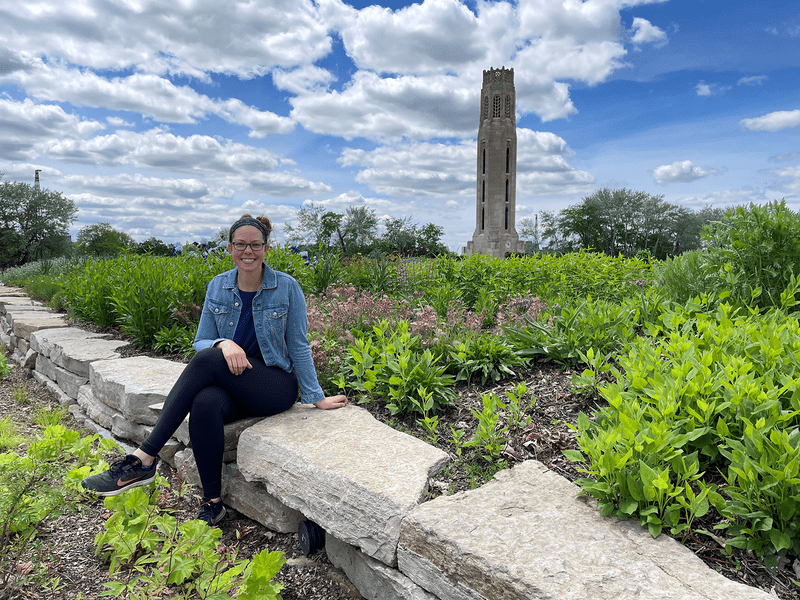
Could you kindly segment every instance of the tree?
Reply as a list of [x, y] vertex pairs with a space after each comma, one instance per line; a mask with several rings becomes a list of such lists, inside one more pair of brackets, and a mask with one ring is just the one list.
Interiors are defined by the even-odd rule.
[[364, 206], [356, 207], [348, 207], [339, 231], [339, 235], [343, 250], [347, 254], [353, 254], [369, 250], [374, 243], [377, 235], [378, 221], [375, 211]]
[[441, 237], [443, 233], [443, 227], [429, 223], [420, 228], [411, 222], [411, 217], [403, 218], [386, 218], [384, 222], [385, 232], [378, 241], [379, 249], [388, 254], [399, 254], [405, 256], [434, 256], [440, 254], [445, 254], [449, 251], [441, 242]]
[[164, 243], [163, 241], [153, 237], [152, 237], [136, 245], [135, 250], [137, 254], [144, 254], [152, 256], [171, 256], [172, 252], [172, 248]]
[[5, 181], [0, 184], [0, 247], [10, 252], [16, 263], [23, 263], [68, 253], [70, 249], [69, 225], [76, 220], [77, 207], [74, 202], [60, 193], [22, 183]]
[[286, 224], [284, 230], [289, 241], [298, 245], [327, 248], [334, 244], [338, 245], [344, 255], [367, 251], [374, 243], [377, 232], [378, 220], [373, 210], [366, 207], [348, 207], [344, 215], [331, 211], [325, 212], [323, 207], [310, 203], [307, 207], [303, 207], [298, 212], [296, 225]]
[[283, 228], [289, 242], [299, 245], [328, 247], [332, 236], [338, 223], [335, 217], [337, 213], [325, 212], [322, 206], [309, 203], [309, 205], [300, 209], [297, 214], [297, 224], [293, 226], [287, 222]]
[[126, 233], [115, 230], [109, 223], [103, 222], [81, 228], [77, 237], [77, 249], [80, 253], [98, 256], [114, 256], [123, 253], [128, 250], [133, 250], [137, 245], [131, 236]]
[[700, 235], [704, 219], [716, 217], [716, 211], [702, 216], [688, 209], [664, 201], [663, 196], [625, 189], [612, 189], [604, 188], [584, 198], [581, 203], [568, 207], [559, 213], [557, 226], [565, 241], [564, 249], [573, 250], [579, 247], [600, 251], [610, 255], [634, 256], [639, 250], [647, 250], [657, 259], [700, 247]]

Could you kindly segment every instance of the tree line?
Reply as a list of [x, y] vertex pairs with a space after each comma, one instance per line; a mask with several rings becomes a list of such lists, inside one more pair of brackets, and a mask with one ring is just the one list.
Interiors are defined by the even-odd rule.
[[542, 252], [559, 253], [588, 249], [615, 256], [620, 255], [631, 257], [643, 251], [660, 260], [702, 247], [701, 233], [705, 227], [713, 227], [724, 220], [726, 209], [709, 207], [696, 211], [664, 201], [663, 195], [653, 195], [639, 191], [603, 188], [583, 198], [581, 202], [558, 212], [543, 211], [534, 219], [527, 217], [522, 219], [518, 231], [528, 253]]
[[[604, 188], [584, 197], [581, 201], [558, 212], [542, 211], [536, 218], [524, 217], [517, 228], [527, 254], [546, 253], [564, 253], [583, 249], [630, 257], [642, 251], [659, 260], [703, 247], [701, 234], [706, 227], [714, 228], [725, 219], [726, 209], [707, 207], [697, 211], [666, 202], [662, 196], [639, 191]], [[99, 223], [81, 228], [73, 245], [68, 228], [76, 220], [77, 208], [74, 202], [60, 193], [24, 183], [3, 181], [0, 185], [0, 269], [47, 258], [72, 254], [102, 256], [111, 256], [127, 252], [169, 256], [175, 249], [154, 237], [138, 243], [129, 234], [115, 230], [109, 223]], [[325, 210], [323, 206], [311, 203], [299, 210], [295, 224], [284, 225], [284, 233], [290, 244], [314, 254], [336, 252], [345, 256], [387, 254], [407, 256], [434, 256], [449, 253], [448, 248], [442, 243], [443, 227], [432, 223], [417, 225], [409, 218], [384, 218], [379, 232], [381, 221], [372, 208], [349, 206], [343, 214]], [[227, 231], [222, 229], [210, 246], [225, 245]], [[194, 250], [190, 244], [183, 250]]]

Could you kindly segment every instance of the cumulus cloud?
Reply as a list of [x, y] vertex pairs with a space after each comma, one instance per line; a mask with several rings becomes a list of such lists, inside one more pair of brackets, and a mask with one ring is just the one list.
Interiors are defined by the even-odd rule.
[[699, 81], [695, 87], [696, 95], [706, 97], [723, 93], [731, 89], [731, 86], [722, 86], [715, 83], [709, 84], [702, 80]]
[[50, 57], [59, 57], [68, 63], [95, 69], [119, 70], [134, 67], [145, 73], [182, 74], [196, 77], [208, 72], [229, 73], [242, 78], [262, 75], [275, 66], [287, 67], [311, 63], [329, 53], [331, 42], [326, 25], [320, 18], [312, 0], [275, 0], [268, 3], [255, 3], [244, 0], [233, 0], [222, 6], [214, 0], [201, 0], [156, 4], [135, 2], [123, 3], [107, 3], [100, 0], [87, 0], [66, 9], [60, 6], [41, 1], [27, 3], [24, 11], [10, 5], [0, 9], [4, 46]]
[[658, 27], [653, 25], [646, 19], [635, 17], [630, 31], [632, 43], [637, 44], [651, 43], [658, 47], [662, 47], [668, 43], [668, 38], [666, 32]]
[[26, 90], [28, 94], [40, 100], [66, 102], [73, 105], [132, 112], [160, 122], [193, 124], [210, 115], [216, 115], [232, 123], [240, 124], [251, 128], [251, 137], [263, 137], [269, 133], [288, 133], [295, 126], [291, 119], [247, 106], [238, 99], [214, 100], [197, 92], [188, 85], [178, 86], [158, 75], [137, 73], [124, 77], [107, 78], [90, 71], [50, 65], [38, 59], [31, 62], [31, 68], [4, 76], [0, 73], [0, 80], [13, 82]]
[[40, 146], [50, 141], [56, 135], [66, 141], [78, 140], [99, 130], [104, 129], [104, 125], [94, 120], [83, 119], [67, 113], [58, 105], [38, 104], [29, 99], [19, 102], [0, 98], [0, 129], [3, 133], [0, 137], [0, 156], [7, 160], [30, 160], [38, 156]]
[[742, 119], [739, 123], [742, 129], [754, 131], [768, 131], [773, 132], [792, 127], [800, 126], [800, 110], [785, 110], [783, 111], [777, 111], [766, 114], [760, 117]]
[[769, 162], [784, 162], [796, 160], [800, 159], [800, 152], [797, 151], [788, 153], [776, 155], [769, 157]]
[[720, 175], [725, 171], [706, 167], [702, 168], [696, 166], [689, 160], [674, 162], [668, 165], [662, 165], [655, 168], [651, 173], [655, 181], [660, 184], [665, 184], [677, 182], [690, 182], [713, 175]]

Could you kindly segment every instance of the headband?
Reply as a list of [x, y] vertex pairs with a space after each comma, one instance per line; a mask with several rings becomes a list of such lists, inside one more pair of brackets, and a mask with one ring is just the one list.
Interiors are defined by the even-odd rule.
[[269, 233], [263, 223], [252, 217], [246, 217], [237, 221], [230, 227], [228, 240], [232, 242], [232, 238], [235, 230], [243, 226], [253, 226], [260, 230], [263, 234], [265, 243], [269, 240]]

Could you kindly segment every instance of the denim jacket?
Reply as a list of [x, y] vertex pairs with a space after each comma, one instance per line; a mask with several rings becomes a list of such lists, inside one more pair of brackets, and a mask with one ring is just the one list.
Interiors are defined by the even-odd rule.
[[[324, 394], [318, 381], [307, 337], [307, 313], [304, 295], [298, 283], [288, 274], [273, 270], [265, 264], [262, 286], [253, 298], [252, 307], [257, 341], [266, 365], [279, 367], [287, 372], [295, 371], [298, 381], [302, 403], [314, 403], [324, 399]], [[232, 339], [240, 317], [242, 301], [236, 283], [237, 268], [218, 275], [209, 283], [198, 329], [194, 342], [194, 348], [198, 351], [212, 346], [219, 341]]]

